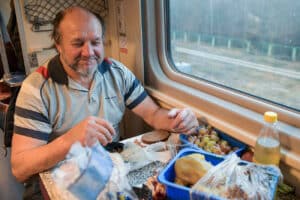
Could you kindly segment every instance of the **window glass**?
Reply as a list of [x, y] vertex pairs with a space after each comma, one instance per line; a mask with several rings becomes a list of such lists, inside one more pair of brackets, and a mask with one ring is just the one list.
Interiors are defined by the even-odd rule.
[[300, 105], [300, 0], [294, 0], [191, 0], [187, 1], [177, 0], [168, 0], [169, 44], [171, 58], [175, 66], [178, 71], [213, 83], [271, 101], [284, 106], [300, 111]]

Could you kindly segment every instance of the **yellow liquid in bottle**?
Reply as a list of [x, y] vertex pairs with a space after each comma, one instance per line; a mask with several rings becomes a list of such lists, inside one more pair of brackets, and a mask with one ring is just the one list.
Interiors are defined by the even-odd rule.
[[276, 140], [272, 138], [263, 137], [258, 139], [256, 143], [254, 154], [254, 159], [253, 157], [254, 162], [262, 164], [268, 164], [279, 165], [280, 157], [280, 146], [279, 141]]

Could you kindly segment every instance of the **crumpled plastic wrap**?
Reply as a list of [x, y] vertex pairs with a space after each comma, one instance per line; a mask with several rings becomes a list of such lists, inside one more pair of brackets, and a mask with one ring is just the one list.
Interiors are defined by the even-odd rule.
[[110, 155], [114, 165], [110, 178], [106, 186], [97, 198], [99, 200], [107, 199], [108, 200], [117, 200], [121, 199], [132, 200], [138, 199], [131, 186], [130, 185], [127, 177], [128, 169], [125, 165], [125, 164], [121, 156], [117, 153], [111, 153]]
[[114, 200], [122, 198], [131, 199], [137, 199], [137, 197], [128, 183], [126, 176], [127, 170], [121, 157], [117, 153], [109, 154], [97, 141], [92, 147], [84, 147], [78, 142], [73, 144], [68, 153], [65, 160], [61, 161], [51, 172], [53, 180], [61, 190], [66, 190], [71, 193], [74, 199], [81, 199], [88, 200], [103, 199]]
[[120, 154], [122, 157], [129, 172], [143, 167], [152, 162], [152, 160], [148, 155], [143, 148], [136, 144], [132, 142], [129, 142], [124, 145], [124, 149], [123, 150]]
[[203, 199], [221, 199], [226, 198], [224, 199], [263, 200], [269, 200], [274, 199], [276, 191], [277, 184], [282, 177], [281, 173], [279, 168], [275, 166], [261, 165], [253, 164], [255, 163], [242, 162], [242, 160], [233, 153], [222, 162], [216, 166], [212, 168], [192, 187], [190, 191], [190, 195], [192, 200]]
[[156, 143], [146, 146], [148, 147], [143, 148], [133, 142], [126, 142], [123, 150], [120, 154], [122, 157], [127, 167], [128, 171], [133, 171], [141, 168], [153, 162], [157, 161], [165, 163], [169, 161], [171, 157], [170, 152], [167, 148], [165, 143], [163, 142]]

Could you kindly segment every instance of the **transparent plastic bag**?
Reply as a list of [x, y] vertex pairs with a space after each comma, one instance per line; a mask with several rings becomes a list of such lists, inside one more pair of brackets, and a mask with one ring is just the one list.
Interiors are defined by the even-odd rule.
[[180, 140], [180, 134], [174, 133], [172, 133], [166, 142], [166, 144], [167, 148], [171, 155], [171, 158], [173, 158], [177, 155], [180, 150], [191, 146], [188, 144], [183, 144]]
[[81, 199], [88, 200], [103, 199], [116, 200], [122, 198], [132, 200], [137, 198], [133, 191], [128, 183], [126, 176], [127, 172], [122, 159], [118, 154], [110, 154], [97, 142], [90, 147], [82, 147], [80, 143], [78, 142], [73, 144], [68, 153], [65, 160], [60, 162], [51, 172], [52, 177], [58, 187], [62, 190], [62, 194], [67, 194], [60, 199]]
[[168, 144], [165, 142], [159, 142], [151, 144], [146, 147], [145, 148], [146, 153], [149, 158], [150, 159], [154, 161], [158, 161], [165, 164], [169, 162], [172, 157], [172, 153], [170, 149], [168, 148]]
[[191, 200], [204, 199], [241, 199], [245, 200], [249, 199], [258, 200], [267, 200], [274, 199], [275, 194], [278, 181], [280, 180], [282, 176], [279, 168], [275, 166], [259, 165], [252, 163], [244, 162], [235, 154], [231, 154], [222, 162], [216, 166], [212, 168], [191, 188], [190, 193]]
[[126, 143], [125, 143], [123, 151], [120, 154], [122, 157], [128, 169], [128, 171], [132, 171], [138, 169], [139, 169], [153, 162], [153, 160], [143, 148], [136, 144], [132, 142], [128, 142]]
[[110, 155], [112, 160], [114, 164], [114, 166], [110, 179], [107, 184], [103, 191], [100, 194], [97, 199], [100, 200], [104, 199], [111, 200], [117, 200], [121, 199], [132, 200], [138, 199], [132, 188], [129, 183], [127, 176], [128, 170], [121, 156], [117, 153], [111, 153]]
[[153, 162], [158, 161], [162, 163], [166, 163], [174, 156], [175, 156], [178, 150], [179, 149], [176, 148], [184, 146], [180, 144], [178, 145], [168, 141], [169, 142], [159, 142], [148, 145], [147, 146], [143, 148], [133, 142], [129, 142], [125, 143], [123, 151], [120, 153], [130, 172], [144, 167], [149, 164]]

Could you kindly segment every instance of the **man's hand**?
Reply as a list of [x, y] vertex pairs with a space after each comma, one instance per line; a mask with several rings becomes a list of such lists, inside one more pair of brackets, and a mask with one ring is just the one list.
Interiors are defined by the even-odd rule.
[[85, 119], [72, 128], [67, 134], [69, 135], [68, 138], [70, 138], [70, 142], [73, 143], [77, 141], [81, 142], [83, 145], [87, 145], [90, 146], [95, 143], [96, 139], [97, 140], [104, 146], [111, 142], [112, 142], [113, 136], [115, 135], [115, 131], [111, 124], [107, 121], [98, 117], [90, 116]]
[[144, 119], [147, 123], [157, 130], [165, 130], [178, 133], [191, 134], [197, 132], [197, 128], [199, 124], [195, 115], [190, 108], [179, 109], [175, 108], [169, 111], [159, 106], [148, 96], [138, 105], [133, 109], [133, 112]]
[[180, 109], [174, 108], [175, 109], [171, 109], [168, 113], [168, 117], [173, 120], [170, 127], [171, 131], [178, 133], [191, 134], [196, 132], [199, 125], [199, 124], [195, 115], [189, 108]]

